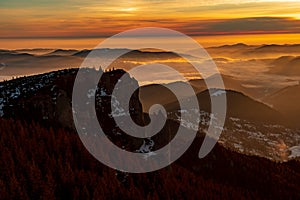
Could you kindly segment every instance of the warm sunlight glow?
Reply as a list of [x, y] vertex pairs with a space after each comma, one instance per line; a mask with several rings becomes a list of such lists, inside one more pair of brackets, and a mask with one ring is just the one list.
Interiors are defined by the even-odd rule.
[[134, 7], [129, 7], [127, 8], [121, 8], [120, 11], [129, 12], [135, 11], [138, 9]]

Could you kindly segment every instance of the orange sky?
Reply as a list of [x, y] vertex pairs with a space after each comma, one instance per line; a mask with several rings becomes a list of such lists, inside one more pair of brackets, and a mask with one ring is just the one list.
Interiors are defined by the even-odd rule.
[[113, 0], [109, 1], [99, 0], [51, 0], [0, 0], [0, 37], [1, 39], [30, 38], [34, 39], [47, 38], [66, 39], [70, 40], [76, 38], [103, 38], [108, 37], [116, 33], [133, 28], [145, 27], [150, 26], [171, 28], [192, 36], [199, 37], [199, 36], [208, 37], [218, 35], [228, 35], [231, 37], [235, 36], [244, 38], [249, 37], [250, 42], [252, 35], [269, 34], [267, 35], [281, 34], [281, 41], [276, 40], [282, 43], [289, 36], [283, 37], [282, 34], [293, 34], [293, 37], [297, 37], [300, 32], [300, 1], [296, 0], [199, 0], [180, 1], [178, 0], [173, 1], [169, 0], [136, 0], [132, 1], [128, 0]]

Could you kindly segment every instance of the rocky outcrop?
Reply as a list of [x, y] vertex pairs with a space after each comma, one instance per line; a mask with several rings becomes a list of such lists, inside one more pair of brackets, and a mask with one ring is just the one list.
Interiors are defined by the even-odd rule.
[[[2, 90], [0, 98], [1, 100], [1, 110], [3, 117], [10, 118], [16, 118], [28, 121], [37, 121], [47, 125], [72, 129], [74, 129], [74, 125], [72, 113], [72, 90], [78, 69], [68, 69], [35, 76], [25, 77], [1, 83], [0, 86]], [[114, 102], [116, 101], [112, 95], [115, 86], [123, 75], [122, 83], [123, 87], [128, 88], [132, 87], [137, 88], [139, 83], [123, 70], [118, 69], [109, 71], [103, 73], [96, 90], [92, 96], [96, 101], [96, 109], [99, 122], [101, 126], [108, 135], [119, 135], [123, 132], [116, 127], [114, 119], [114, 112], [120, 112], [124, 104], [122, 101]], [[137, 124], [144, 125], [142, 106], [139, 100], [138, 91], [137, 89], [132, 95], [128, 93], [124, 92], [124, 95], [131, 95], [129, 106], [129, 112], [127, 117], [131, 117]], [[93, 73], [98, 73], [103, 72], [93, 69], [85, 69]], [[115, 103], [112, 108], [120, 109], [116, 111], [111, 109], [111, 103]], [[85, 95], [92, 95], [90, 94], [82, 94]]]

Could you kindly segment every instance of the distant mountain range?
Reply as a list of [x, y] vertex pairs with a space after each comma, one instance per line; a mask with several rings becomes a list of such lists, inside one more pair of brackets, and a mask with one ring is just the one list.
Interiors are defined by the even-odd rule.
[[[290, 45], [248, 45], [241, 43], [239, 44], [227, 45], [216, 47], [210, 47], [206, 49], [218, 67], [224, 78], [231, 77], [243, 88], [231, 87], [230, 85], [232, 81], [227, 82], [229, 89], [240, 91], [256, 99], [260, 99], [286, 86], [291, 85], [300, 79], [298, 70], [300, 51], [298, 44]], [[67, 49], [20, 49], [18, 50], [0, 50], [0, 70], [1, 68], [0, 80], [12, 78], [13, 77], [43, 73], [68, 68], [79, 68], [85, 58], [92, 50], [87, 49], [83, 50]], [[95, 55], [101, 55], [105, 59], [112, 56], [127, 52], [110, 65], [111, 68], [121, 68], [128, 70], [139, 65], [154, 63], [164, 64], [170, 66], [183, 74], [189, 79], [201, 79], [199, 73], [195, 71], [191, 65], [175, 53], [149, 49], [135, 50], [131, 51], [127, 49], [98, 49], [94, 50]], [[204, 64], [211, 59], [197, 58], [193, 56], [196, 50], [184, 51], [184, 55], [192, 60]], [[179, 80], [172, 74], [167, 76], [156, 78], [162, 82], [174, 82]], [[146, 82], [156, 81], [151, 78], [152, 76], [147, 78]], [[161, 74], [157, 71], [157, 75]]]
[[213, 57], [216, 55], [222, 55], [226, 57], [235, 58], [251, 58], [255, 59], [268, 58], [274, 58], [282, 56], [287, 56], [291, 55], [295, 56], [300, 54], [300, 44], [290, 44], [280, 45], [274, 44], [268, 45], [270, 44], [262, 45], [248, 45], [241, 43], [232, 45], [227, 45], [216, 47], [211, 47], [207, 48], [207, 50]]

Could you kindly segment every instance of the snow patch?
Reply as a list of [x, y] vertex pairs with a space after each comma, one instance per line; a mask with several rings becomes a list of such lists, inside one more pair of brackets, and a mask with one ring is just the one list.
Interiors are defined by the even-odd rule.
[[290, 153], [289, 158], [293, 158], [300, 157], [300, 145], [298, 146], [294, 146], [288, 149], [291, 151], [291, 155]]
[[225, 90], [217, 90], [213, 92], [211, 96], [215, 97], [220, 96], [227, 93], [226, 92]]
[[125, 111], [121, 106], [120, 103], [115, 96], [112, 96], [111, 100], [112, 110], [111, 114], [110, 115], [115, 118], [116, 117], [125, 116], [127, 115]]
[[87, 95], [88, 98], [91, 98], [95, 96], [96, 90], [97, 89], [89, 89]]
[[146, 140], [148, 141], [145, 140], [144, 139], [143, 144], [138, 151], [138, 152], [143, 153], [149, 153], [153, 147], [154, 145], [154, 141], [150, 139]]
[[100, 92], [100, 96], [108, 96], [103, 87], [102, 89], [101, 87]]
[[4, 114], [3, 109], [4, 106], [2, 102], [0, 105], [0, 116], [1, 118]]
[[154, 141], [148, 138], [149, 139], [144, 140], [143, 143], [143, 144], [137, 152], [142, 153], [143, 153], [144, 160], [145, 159], [149, 158], [148, 157], [156, 155], [156, 153], [152, 151], [151, 151], [155, 143], [154, 142]]

